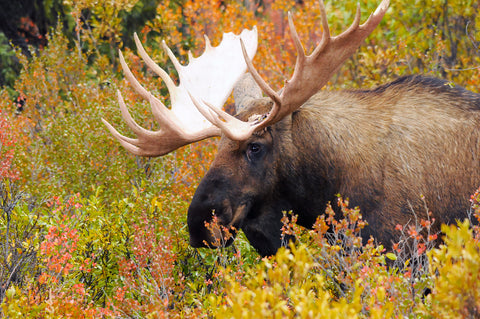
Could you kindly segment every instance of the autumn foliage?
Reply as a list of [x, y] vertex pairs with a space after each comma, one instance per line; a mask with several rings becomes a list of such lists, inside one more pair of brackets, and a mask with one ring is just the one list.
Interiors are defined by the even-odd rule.
[[[126, 134], [130, 134], [121, 118], [115, 98], [117, 89], [121, 91], [136, 121], [146, 127], [155, 128], [148, 105], [129, 87], [118, 67], [117, 49], [121, 49], [137, 79], [168, 105], [168, 90], [144, 65], [130, 44], [135, 30], [152, 58], [175, 78], [175, 71], [160, 43], [164, 40], [184, 64], [190, 50], [196, 57], [204, 51], [204, 33], [217, 46], [224, 32], [236, 32], [256, 26], [259, 33], [259, 47], [254, 62], [262, 76], [277, 90], [291, 76], [296, 56], [286, 23], [287, 12], [291, 11], [300, 37], [308, 55], [321, 38], [322, 30], [317, 0], [270, 0], [266, 1], [170, 0], [151, 2], [144, 0], [101, 1], [62, 1], [65, 16], [27, 57], [18, 50], [14, 53], [22, 68], [13, 86], [0, 89], [0, 315], [9, 318], [90, 318], [243, 317], [247, 318], [294, 317], [359, 317], [363, 318], [414, 317], [436, 318], [475, 317], [480, 316], [480, 191], [472, 191], [470, 220], [442, 227], [442, 233], [434, 233], [428, 208], [417, 214], [418, 220], [395, 227], [399, 240], [392, 251], [386, 251], [374, 238], [363, 243], [360, 235], [365, 224], [361, 207], [350, 207], [347, 198], [337, 197], [341, 217], [328, 205], [311, 230], [297, 226], [295, 212], [285, 212], [283, 234], [286, 245], [273, 257], [261, 259], [240, 231], [233, 245], [211, 250], [189, 248], [185, 214], [195, 189], [215, 155], [216, 139], [187, 146], [161, 158], [138, 158], [126, 152], [109, 134], [99, 119], [106, 118]], [[480, 56], [478, 52], [480, 22], [479, 5], [476, 1], [452, 0], [393, 1], [385, 18], [360, 49], [330, 81], [326, 89], [370, 87], [406, 74], [421, 73], [441, 77], [477, 92], [480, 85]], [[325, 2], [332, 35], [340, 33], [352, 22], [358, 1]], [[377, 7], [378, 2], [361, 0], [362, 20]], [[139, 25], [131, 25], [126, 21], [138, 21], [147, 10], [152, 14]], [[35, 30], [29, 21], [24, 25]], [[294, 235], [295, 243], [287, 241]]]

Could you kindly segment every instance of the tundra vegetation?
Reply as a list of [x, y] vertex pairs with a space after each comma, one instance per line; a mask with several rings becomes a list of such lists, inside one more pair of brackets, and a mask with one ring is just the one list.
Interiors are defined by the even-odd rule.
[[[299, 34], [309, 53], [320, 36], [319, 10], [317, 1], [217, 1], [167, 0], [159, 2], [143, 0], [101, 1], [46, 1], [49, 10], [58, 9], [58, 24], [49, 30], [44, 47], [31, 47], [29, 57], [1, 42], [2, 71], [11, 81], [0, 90], [0, 208], [0, 312], [5, 318], [59, 318], [266, 317], [367, 317], [474, 318], [480, 316], [480, 230], [477, 225], [480, 217], [480, 192], [472, 190], [470, 219], [458, 221], [457, 225], [441, 226], [442, 233], [434, 233], [428, 207], [416, 212], [417, 218], [394, 229], [400, 239], [389, 252], [372, 240], [365, 244], [359, 239], [363, 226], [362, 207], [350, 207], [347, 198], [337, 197], [344, 217], [336, 219], [330, 204], [311, 230], [297, 226], [295, 212], [285, 212], [282, 232], [284, 237], [295, 235], [297, 240], [271, 257], [261, 259], [240, 232], [232, 246], [212, 250], [189, 248], [186, 211], [195, 189], [214, 157], [216, 150], [215, 140], [189, 145], [161, 158], [140, 158], [129, 154], [110, 136], [99, 118], [108, 118], [126, 132], [118, 110], [115, 91], [120, 89], [135, 119], [154, 127], [149, 106], [129, 88], [118, 65], [117, 49], [121, 49], [136, 78], [158, 97], [168, 97], [167, 90], [144, 66], [131, 45], [135, 30], [151, 56], [172, 75], [174, 69], [161, 47], [164, 39], [176, 55], [186, 60], [188, 49], [197, 57], [204, 50], [203, 34], [207, 34], [214, 45], [218, 44], [223, 32], [238, 32], [256, 25], [259, 32], [259, 48], [254, 61], [258, 70], [275, 87], [280, 87], [293, 70], [296, 53], [287, 31], [286, 13], [291, 10]], [[420, 73], [446, 79], [450, 85], [461, 85], [476, 93], [480, 85], [480, 18], [478, 1], [455, 0], [451, 1], [393, 1], [385, 18], [355, 54], [328, 83], [327, 89], [370, 88], [403, 75]], [[325, 3], [332, 35], [341, 32], [353, 19], [357, 0]], [[377, 1], [361, 1], [362, 19], [377, 7]], [[437, 237], [443, 238], [443, 244], [435, 247]]]

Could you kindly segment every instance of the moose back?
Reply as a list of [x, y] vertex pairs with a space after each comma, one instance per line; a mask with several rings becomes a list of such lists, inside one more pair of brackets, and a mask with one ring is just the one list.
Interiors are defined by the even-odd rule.
[[[245, 30], [239, 35], [225, 34], [220, 46], [213, 47], [207, 42], [204, 54], [198, 58], [191, 58], [188, 66], [182, 66], [164, 43], [165, 48], [179, 73], [180, 85], [176, 86], [167, 74], [149, 58], [135, 35], [138, 50], [148, 66], [162, 78], [169, 89], [172, 107], [168, 109], [138, 83], [120, 53], [120, 60], [127, 79], [141, 96], [150, 102], [153, 115], [160, 125], [159, 131], [149, 131], [137, 125], [130, 115], [119, 92], [118, 97], [123, 117], [137, 137], [130, 138], [120, 134], [107, 122], [103, 120], [111, 132], [128, 151], [140, 156], [161, 156], [184, 145], [215, 136], [221, 136], [216, 157], [197, 189], [188, 210], [188, 223], [191, 245], [195, 247], [227, 245], [234, 239], [222, 242], [227, 233], [242, 229], [250, 242], [262, 256], [274, 254], [281, 245], [281, 220], [284, 211], [294, 211], [300, 225], [310, 228], [329, 202], [334, 203], [337, 194], [348, 197], [352, 205], [361, 207], [364, 219], [369, 223], [361, 235], [366, 241], [371, 235], [388, 248], [395, 240], [395, 225], [405, 224], [426, 213], [425, 203], [432, 212], [437, 224], [453, 222], [466, 217], [469, 207], [469, 197], [480, 184], [480, 95], [438, 79], [416, 76], [408, 76], [370, 90], [330, 92], [321, 89], [338, 69], [355, 51], [380, 22], [388, 8], [388, 0], [384, 0], [362, 26], [359, 9], [352, 25], [339, 36], [330, 37], [324, 6], [320, 3], [323, 32], [322, 40], [310, 56], [306, 56], [289, 14], [289, 26], [298, 56], [293, 76], [280, 91], [274, 91], [259, 75], [251, 62], [257, 47], [257, 29]], [[234, 117], [220, 110], [234, 87], [237, 113]], [[214, 215], [219, 227], [206, 227]]]

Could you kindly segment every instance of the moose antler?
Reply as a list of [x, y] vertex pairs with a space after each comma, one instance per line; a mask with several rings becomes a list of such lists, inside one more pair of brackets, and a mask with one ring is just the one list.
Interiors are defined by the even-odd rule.
[[[348, 58], [354, 53], [364, 40], [376, 27], [381, 21], [389, 6], [389, 0], [383, 0], [376, 10], [364, 24], [360, 25], [360, 5], [358, 5], [354, 21], [348, 29], [338, 36], [331, 37], [327, 20], [325, 8], [322, 0], [319, 0], [323, 32], [322, 39], [320, 43], [308, 57], [306, 55], [293, 23], [292, 14], [288, 15], [290, 32], [297, 52], [297, 60], [292, 78], [286, 82], [280, 93], [275, 92], [261, 77], [256, 70], [246, 52], [244, 43], [242, 41], [242, 49], [249, 71], [264, 93], [273, 100], [274, 106], [266, 116], [259, 116], [259, 120], [251, 122], [244, 122], [232, 117], [212, 104], [205, 103], [210, 109], [210, 115], [215, 117], [211, 121], [214, 125], [219, 126], [228, 137], [235, 140], [246, 140], [254, 131], [258, 131], [279, 121], [299, 108], [313, 95], [325, 85], [331, 77]], [[199, 109], [206, 107], [193, 100]]]
[[[160, 125], [160, 130], [156, 131], [147, 130], [138, 125], [130, 115], [119, 91], [117, 93], [123, 119], [137, 136], [137, 138], [130, 138], [121, 134], [103, 118], [102, 121], [110, 131], [128, 151], [136, 155], [147, 156], [160, 156], [168, 153], [182, 146], [207, 138], [220, 135], [221, 131], [218, 127], [211, 124], [199, 111], [192, 102], [192, 99], [204, 101], [217, 108], [221, 108], [230, 94], [236, 82], [245, 72], [247, 67], [240, 46], [244, 45], [243, 54], [253, 58], [257, 48], [257, 31], [255, 27], [251, 30], [243, 30], [239, 36], [229, 33], [225, 33], [219, 46], [213, 48], [205, 35], [206, 47], [205, 51], [200, 57], [194, 58], [189, 51], [189, 63], [186, 67], [181, 65], [164, 42], [162, 44], [179, 74], [180, 83], [177, 87], [166, 72], [161, 68], [147, 55], [136, 34], [134, 36], [138, 51], [145, 62], [166, 84], [169, 91], [172, 106], [169, 110], [162, 102], [140, 85], [126, 64], [120, 51], [120, 61], [126, 77], [137, 93], [150, 102], [154, 118]], [[208, 113], [208, 120], [214, 120]]]

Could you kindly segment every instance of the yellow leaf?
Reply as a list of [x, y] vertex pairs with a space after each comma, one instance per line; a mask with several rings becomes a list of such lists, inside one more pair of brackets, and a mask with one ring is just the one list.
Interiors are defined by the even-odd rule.
[[396, 260], [397, 258], [397, 256], [393, 253], [386, 253], [386, 257], [391, 260]]

